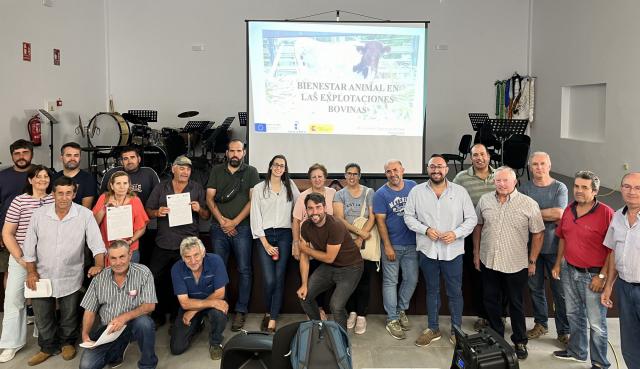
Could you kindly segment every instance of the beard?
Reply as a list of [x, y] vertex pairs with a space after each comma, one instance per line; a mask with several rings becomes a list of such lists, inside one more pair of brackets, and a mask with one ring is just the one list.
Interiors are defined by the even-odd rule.
[[23, 159], [21, 159], [15, 162], [14, 163], [15, 166], [20, 169], [24, 169], [28, 168], [31, 164], [31, 162]]
[[73, 162], [71, 161], [63, 164], [64, 168], [69, 170], [73, 170], [79, 167], [79, 162]]
[[442, 175], [440, 175], [439, 179], [434, 179], [434, 177], [432, 176], [430, 176], [430, 181], [435, 184], [441, 184], [445, 179], [446, 178]]
[[236, 158], [233, 158], [229, 159], [229, 165], [235, 168], [239, 167], [241, 164], [241, 160]]

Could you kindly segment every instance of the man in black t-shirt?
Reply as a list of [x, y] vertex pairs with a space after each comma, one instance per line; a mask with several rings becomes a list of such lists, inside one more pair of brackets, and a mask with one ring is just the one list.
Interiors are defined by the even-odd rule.
[[[336, 286], [330, 300], [330, 308], [336, 322], [346, 330], [347, 312], [345, 307], [347, 301], [355, 289], [360, 279], [363, 269], [363, 260], [358, 248], [351, 237], [346, 227], [342, 222], [327, 214], [325, 209], [326, 203], [323, 194], [311, 193], [305, 197], [305, 205], [308, 217], [301, 227], [302, 239], [299, 246], [300, 250], [300, 270], [302, 283], [297, 292], [298, 296], [301, 300], [301, 306], [309, 318], [316, 320], [320, 320], [320, 312], [315, 299], [317, 295]], [[322, 263], [309, 278], [309, 256]]]
[[62, 170], [53, 175], [52, 182], [58, 178], [64, 176], [72, 178], [77, 185], [77, 190], [74, 202], [87, 208], [92, 210], [93, 201], [97, 193], [97, 184], [95, 178], [87, 171], [80, 169], [81, 155], [81, 149], [80, 145], [74, 142], [67, 142], [61, 148], [61, 154], [60, 159], [64, 165]]

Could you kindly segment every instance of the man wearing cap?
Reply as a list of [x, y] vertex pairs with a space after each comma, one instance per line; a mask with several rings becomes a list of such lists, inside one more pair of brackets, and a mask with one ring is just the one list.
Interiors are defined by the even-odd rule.
[[[158, 300], [158, 304], [153, 315], [157, 326], [163, 325], [166, 321], [166, 313], [171, 313], [173, 317], [177, 312], [177, 303], [175, 298], [172, 294], [170, 271], [174, 263], [181, 259], [179, 250], [181, 241], [187, 237], [199, 235], [199, 218], [207, 219], [210, 214], [207, 208], [204, 189], [200, 184], [190, 179], [192, 166], [191, 160], [185, 156], [179, 156], [174, 161], [171, 169], [173, 178], [165, 180], [153, 189], [146, 204], [146, 211], [150, 218], [157, 218], [157, 227], [156, 246], [153, 251], [151, 262], [149, 267], [154, 277]], [[170, 227], [168, 216], [171, 210], [167, 205], [167, 195], [189, 193], [192, 216], [192, 223]]]

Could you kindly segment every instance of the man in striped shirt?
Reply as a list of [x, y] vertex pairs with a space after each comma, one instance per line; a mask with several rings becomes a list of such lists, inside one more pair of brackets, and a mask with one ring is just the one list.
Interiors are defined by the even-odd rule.
[[[115, 341], [82, 351], [79, 369], [102, 369], [107, 363], [114, 369], [123, 363], [125, 351], [131, 341], [137, 341], [141, 353], [138, 368], [155, 368], [158, 361], [155, 351], [155, 324], [148, 314], [154, 310], [157, 301], [153, 277], [149, 269], [143, 265], [130, 262], [131, 256], [128, 243], [122, 239], [111, 242], [108, 252], [110, 266], [96, 276], [90, 285], [80, 305], [85, 309], [83, 318], [82, 339], [85, 344], [90, 344], [98, 339], [104, 331], [115, 332], [125, 329]], [[97, 329], [92, 330], [97, 315], [101, 319]]]

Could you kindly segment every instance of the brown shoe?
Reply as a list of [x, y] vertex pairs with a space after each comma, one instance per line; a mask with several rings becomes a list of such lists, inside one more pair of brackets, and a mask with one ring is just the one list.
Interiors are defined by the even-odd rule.
[[570, 336], [568, 335], [570, 334], [560, 334], [562, 335], [558, 335], [557, 340], [561, 343], [565, 345], [568, 345]]
[[238, 331], [243, 328], [246, 319], [246, 315], [245, 313], [237, 312], [234, 317], [231, 327], [231, 331], [235, 331], [234, 332]]
[[76, 355], [76, 350], [75, 346], [71, 345], [63, 345], [61, 355], [64, 360], [68, 361], [73, 359]]
[[539, 337], [548, 333], [548, 329], [538, 323], [535, 323], [534, 327], [526, 332], [528, 340], [529, 339], [534, 339], [539, 338]]
[[53, 355], [40, 351], [30, 358], [28, 362], [28, 366], [32, 366], [39, 365]]
[[260, 329], [262, 332], [266, 332], [268, 327], [268, 325], [270, 318], [269, 314], [265, 314], [261, 322]]
[[441, 334], [439, 330], [435, 330], [427, 329], [422, 332], [422, 334], [415, 340], [415, 345], [419, 347], [423, 347], [427, 346], [432, 342], [439, 340], [441, 338]]

